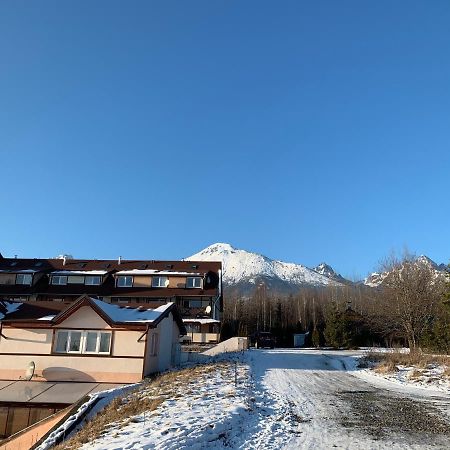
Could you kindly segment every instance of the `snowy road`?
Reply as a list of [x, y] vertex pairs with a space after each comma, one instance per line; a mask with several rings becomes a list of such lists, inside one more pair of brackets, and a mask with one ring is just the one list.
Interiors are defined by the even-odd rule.
[[[450, 398], [445, 393], [416, 388], [406, 387], [355, 370], [355, 352], [341, 352], [309, 350], [281, 350], [251, 350], [249, 355], [256, 395], [256, 411], [260, 417], [259, 431], [253, 435], [248, 429], [248, 439], [240, 448], [290, 448], [314, 449], [337, 448], [347, 449], [410, 448], [449, 448], [450, 436]], [[268, 411], [264, 428], [264, 409]]]
[[144, 384], [139, 396], [164, 399], [158, 408], [109, 425], [95, 440], [90, 440], [81, 450], [208, 450], [239, 449], [246, 450], [275, 449], [411, 449], [450, 448], [450, 400], [448, 392], [403, 385], [372, 374], [370, 370], [356, 370], [358, 352], [281, 349], [271, 350], [251, 350], [245, 353], [225, 355], [225, 360], [174, 373], [169, 385]]

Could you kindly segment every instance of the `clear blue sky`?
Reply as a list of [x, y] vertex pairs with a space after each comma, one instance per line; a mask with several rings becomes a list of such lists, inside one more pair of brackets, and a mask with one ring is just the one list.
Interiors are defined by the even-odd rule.
[[277, 258], [312, 266], [324, 260], [347, 276], [367, 274], [386, 255], [407, 245], [411, 251], [426, 254], [439, 262], [449, 262], [450, 86], [450, 4], [447, 0], [421, 1], [176, 1], [13, 1], [0, 3], [0, 252], [8, 256], [48, 257], [65, 251], [77, 257], [170, 259], [185, 257], [218, 240]]

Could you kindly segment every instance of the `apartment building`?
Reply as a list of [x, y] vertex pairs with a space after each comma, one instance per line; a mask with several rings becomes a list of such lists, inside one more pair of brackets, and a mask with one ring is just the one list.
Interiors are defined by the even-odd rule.
[[[155, 308], [169, 302], [175, 303], [183, 319], [212, 319], [220, 322], [223, 309], [222, 284], [222, 269], [221, 262], [167, 261], [143, 260], [86, 260], [62, 258], [44, 259], [7, 258], [0, 255], [0, 299], [27, 302], [56, 302], [71, 303], [84, 294], [111, 304], [144, 304]], [[218, 335], [217, 323], [213, 331]]]

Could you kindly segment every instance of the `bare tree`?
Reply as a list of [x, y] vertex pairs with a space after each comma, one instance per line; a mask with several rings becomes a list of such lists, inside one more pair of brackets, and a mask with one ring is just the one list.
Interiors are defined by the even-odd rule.
[[400, 332], [405, 336], [411, 351], [416, 351], [420, 345], [420, 340], [434, 315], [443, 293], [443, 283], [432, 266], [426, 262], [405, 253], [402, 259], [392, 257], [385, 263], [383, 268], [386, 274], [382, 284], [382, 290], [378, 304], [377, 314], [380, 323], [386, 334]]

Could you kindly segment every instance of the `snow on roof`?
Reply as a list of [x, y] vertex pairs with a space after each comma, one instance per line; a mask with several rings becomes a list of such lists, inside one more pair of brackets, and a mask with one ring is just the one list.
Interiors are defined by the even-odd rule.
[[87, 271], [79, 270], [62, 270], [58, 271], [55, 271], [51, 272], [51, 275], [64, 275], [69, 276], [78, 275], [82, 276], [91, 275], [104, 275], [108, 273], [107, 271], [101, 270], [85, 270]]
[[134, 269], [121, 271], [116, 272], [116, 275], [131, 275], [129, 276], [138, 275], [152, 275], [175, 276], [179, 275], [184, 276], [199, 276], [203, 275], [199, 273], [187, 272], [164, 271], [152, 269]]
[[183, 319], [183, 323], [194, 323], [207, 324], [216, 323], [220, 323], [220, 321], [218, 320], [205, 318], [201, 319], [201, 318], [199, 319]]
[[23, 274], [32, 274], [38, 272], [39, 270], [28, 269], [18, 270], [11, 269], [9, 270], [0, 270], [0, 273], [4, 273]]
[[0, 312], [0, 320], [2, 320], [6, 315], [11, 314], [18, 310], [22, 304], [22, 303], [3, 301], [5, 302], [0, 302], [0, 306], [3, 306], [4, 310], [4, 312]]
[[37, 320], [46, 321], [50, 321], [55, 317], [57, 316], [55, 315], [49, 315], [42, 317], [37, 319]]
[[161, 315], [165, 313], [174, 303], [168, 303], [155, 309], [143, 309], [126, 307], [107, 303], [103, 301], [95, 299], [92, 299], [95, 304], [114, 322], [125, 323], [150, 323], [159, 319]]

